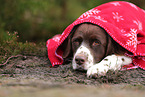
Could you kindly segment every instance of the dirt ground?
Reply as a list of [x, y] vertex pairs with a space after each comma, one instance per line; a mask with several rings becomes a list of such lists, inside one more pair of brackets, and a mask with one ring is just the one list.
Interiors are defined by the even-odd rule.
[[1, 66], [0, 69], [0, 97], [75, 97], [73, 96], [82, 97], [134, 97], [144, 97], [145, 93], [145, 71], [140, 69], [129, 70], [127, 71], [108, 72], [106, 76], [102, 77], [92, 78], [91, 79], [86, 77], [86, 73], [85, 72], [75, 71], [71, 68], [71, 64], [70, 63], [66, 65], [62, 65], [58, 67], [52, 68], [49, 61], [47, 57], [25, 56], [27, 57], [20, 57], [11, 59], [5, 66]]

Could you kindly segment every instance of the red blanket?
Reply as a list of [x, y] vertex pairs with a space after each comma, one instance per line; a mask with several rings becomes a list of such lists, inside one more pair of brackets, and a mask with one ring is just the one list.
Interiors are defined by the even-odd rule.
[[127, 55], [133, 58], [133, 64], [127, 66], [127, 69], [130, 69], [139, 67], [145, 70], [145, 11], [142, 9], [131, 3], [122, 1], [113, 1], [115, 2], [111, 2], [101, 5], [90, 10], [81, 15], [80, 17], [67, 27], [61, 35], [57, 35], [47, 41], [47, 44], [48, 56], [52, 64], [52, 66], [57, 65], [61, 65], [63, 62], [62, 53], [63, 55], [63, 49], [62, 51], [59, 47], [62, 43], [67, 37], [70, 33], [74, 26], [84, 22], [88, 22], [99, 25], [100, 26], [105, 29], [108, 34], [118, 43], [123, 47], [132, 53], [132, 55], [126, 54]]

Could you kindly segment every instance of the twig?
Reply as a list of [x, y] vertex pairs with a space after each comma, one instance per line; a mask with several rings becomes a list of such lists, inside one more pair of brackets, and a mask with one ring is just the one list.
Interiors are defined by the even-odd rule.
[[17, 56], [12, 56], [7, 59], [5, 63], [1, 64], [0, 65], [1, 66], [3, 66], [7, 64], [10, 59], [17, 57], [24, 56], [22, 55], [15, 55]]

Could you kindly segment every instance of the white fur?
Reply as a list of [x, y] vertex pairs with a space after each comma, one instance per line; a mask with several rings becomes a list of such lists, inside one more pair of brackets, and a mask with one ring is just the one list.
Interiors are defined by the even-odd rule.
[[[74, 55], [72, 63], [72, 66], [74, 70], [82, 68], [81, 69], [87, 70], [87, 77], [91, 77], [96, 74], [101, 75], [102, 75], [102, 76], [106, 74], [108, 70], [115, 70], [113, 71], [117, 70], [122, 69], [120, 68], [124, 65], [127, 65], [131, 63], [132, 63], [132, 58], [124, 56], [118, 56], [113, 54], [113, 55], [108, 56], [104, 58], [101, 62], [94, 64], [94, 58], [92, 54], [91, 53], [91, 52], [83, 42], [80, 47], [79, 47]], [[80, 54], [81, 54], [82, 54], [86, 56], [87, 58], [86, 62], [84, 64], [80, 65], [78, 65], [75, 61], [75, 57]]]
[[132, 63], [132, 58], [124, 56], [123, 56], [112, 55], [108, 56], [101, 61], [101, 62], [94, 65], [87, 70], [87, 77], [91, 77], [96, 74], [104, 76], [107, 72], [109, 70], [115, 70], [113, 71], [117, 70], [120, 70], [123, 65], [127, 65], [131, 63]]
[[[73, 68], [73, 69], [77, 69], [81, 68], [85, 70], [87, 70], [92, 66], [94, 65], [94, 60], [92, 55], [90, 51], [85, 45], [85, 44], [82, 43], [81, 45], [77, 50], [73, 58], [72, 64]], [[76, 65], [75, 58], [76, 56], [80, 54], [84, 54], [87, 58], [87, 60], [83, 65], [79, 66], [77, 63]]]

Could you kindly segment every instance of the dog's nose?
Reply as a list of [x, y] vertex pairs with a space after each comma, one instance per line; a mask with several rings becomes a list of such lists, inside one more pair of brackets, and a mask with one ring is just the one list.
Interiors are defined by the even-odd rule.
[[75, 58], [76, 63], [79, 65], [81, 65], [85, 63], [86, 61], [86, 57], [82, 55], [77, 55]]

